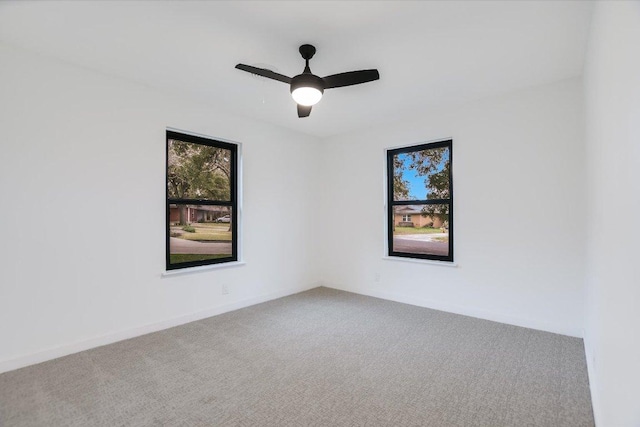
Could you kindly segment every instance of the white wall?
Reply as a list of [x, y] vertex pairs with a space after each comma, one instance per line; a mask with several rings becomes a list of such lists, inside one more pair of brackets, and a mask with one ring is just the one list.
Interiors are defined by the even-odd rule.
[[[0, 253], [0, 371], [6, 370], [136, 334], [313, 287], [317, 279], [314, 246], [301, 243], [300, 235], [315, 238], [315, 204], [318, 145], [317, 139], [218, 112], [206, 107], [161, 94], [150, 88], [67, 65], [0, 45], [0, 128], [2, 132], [0, 155], [1, 238]], [[241, 142], [244, 160], [244, 266], [161, 279], [165, 257], [165, 130], [167, 126]], [[221, 295], [221, 285], [228, 285], [229, 295]]]
[[[325, 140], [323, 189], [324, 282], [328, 286], [424, 306], [576, 336], [582, 336], [585, 227], [585, 186], [581, 80], [574, 79], [481, 101], [449, 112], [430, 112], [391, 126], [374, 126], [366, 131]], [[454, 246], [456, 267], [384, 260], [384, 148], [411, 144], [453, 137], [454, 220], [455, 224]], [[380, 282], [375, 281], [375, 273], [380, 273]]]
[[588, 202], [590, 215], [588, 221], [587, 288], [587, 308], [585, 341], [596, 420], [599, 426], [633, 427], [640, 426], [640, 264], [638, 260], [640, 236], [640, 85], [640, 2], [599, 2], [594, 12], [585, 71], [585, 87], [588, 171]]

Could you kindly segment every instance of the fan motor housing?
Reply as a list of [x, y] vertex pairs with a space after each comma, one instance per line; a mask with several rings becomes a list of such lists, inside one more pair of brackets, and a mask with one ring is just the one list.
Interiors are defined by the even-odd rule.
[[298, 88], [303, 87], [313, 87], [317, 89], [322, 93], [324, 92], [324, 81], [319, 77], [313, 74], [307, 73], [303, 73], [292, 78], [290, 86], [290, 91], [291, 93]]

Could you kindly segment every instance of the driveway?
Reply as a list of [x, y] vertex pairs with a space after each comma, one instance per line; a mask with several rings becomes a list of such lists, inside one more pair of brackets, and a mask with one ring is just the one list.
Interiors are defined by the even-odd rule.
[[449, 247], [448, 241], [442, 241], [432, 240], [435, 238], [448, 238], [448, 234], [444, 233], [436, 233], [434, 234], [416, 234], [396, 235], [393, 239], [393, 251], [421, 254], [441, 255], [444, 256], [448, 255]]

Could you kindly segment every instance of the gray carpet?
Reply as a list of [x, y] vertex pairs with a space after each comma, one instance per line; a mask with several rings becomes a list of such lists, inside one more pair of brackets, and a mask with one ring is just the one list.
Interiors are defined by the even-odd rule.
[[0, 375], [0, 426], [459, 426], [594, 426], [582, 340], [318, 287], [303, 293], [84, 352]]

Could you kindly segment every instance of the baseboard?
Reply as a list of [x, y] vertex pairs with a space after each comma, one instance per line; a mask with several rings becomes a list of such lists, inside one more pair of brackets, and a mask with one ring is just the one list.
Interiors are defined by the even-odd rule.
[[588, 336], [585, 334], [584, 345], [587, 368], [593, 413], [595, 426], [603, 425], [600, 421], [601, 413], [599, 405], [599, 400], [596, 385], [595, 387], [596, 382], [595, 369], [594, 362], [595, 362], [589, 341]]
[[323, 283], [323, 286], [331, 288], [403, 303], [477, 318], [538, 330], [574, 337], [582, 338], [582, 330], [577, 330], [570, 328], [564, 328], [552, 323], [541, 321], [504, 315], [470, 307], [463, 306], [445, 303], [439, 301], [424, 299], [418, 299], [414, 297], [375, 289], [365, 288], [357, 288], [349, 287], [333, 284]]
[[321, 286], [319, 282], [303, 288], [287, 289], [253, 297], [231, 303], [218, 306], [201, 311], [184, 315], [158, 322], [116, 332], [89, 339], [50, 348], [34, 353], [6, 360], [0, 361], [0, 373], [14, 370], [90, 349], [170, 328], [217, 315], [298, 293]]

